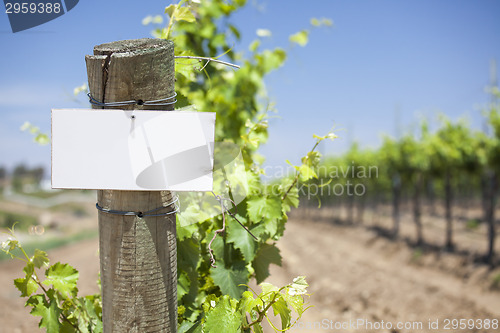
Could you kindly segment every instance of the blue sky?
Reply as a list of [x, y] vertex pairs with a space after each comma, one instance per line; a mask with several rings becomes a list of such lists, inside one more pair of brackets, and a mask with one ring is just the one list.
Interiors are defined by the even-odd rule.
[[[282, 46], [290, 52], [285, 66], [268, 77], [266, 84], [281, 116], [270, 121], [270, 141], [261, 151], [268, 156], [268, 165], [283, 165], [285, 159], [298, 160], [313, 144], [312, 133], [325, 134], [334, 124], [339, 130], [340, 139], [322, 146], [322, 151], [333, 154], [344, 151], [354, 139], [364, 146], [377, 147], [383, 133], [395, 135], [398, 122], [403, 130], [410, 130], [422, 115], [434, 119], [438, 111], [454, 119], [466, 115], [474, 128], [481, 128], [480, 108], [490, 100], [484, 89], [489, 81], [489, 65], [491, 58], [500, 61], [500, 2], [496, 0], [406, 0], [347, 0], [277, 1], [249, 0], [249, 6], [235, 16], [231, 21], [242, 30], [243, 40], [235, 48], [243, 51], [256, 36], [256, 28], [271, 29], [272, 36], [264, 40], [263, 47]], [[50, 147], [37, 147], [28, 134], [20, 132], [19, 127], [27, 120], [50, 132], [50, 108], [87, 107], [72, 101], [72, 89], [86, 81], [84, 56], [91, 53], [94, 45], [116, 40], [149, 37], [151, 28], [140, 24], [146, 15], [161, 14], [168, 1], [81, 0], [74, 9], [61, 17], [36, 28], [12, 34], [3, 6], [0, 15], [0, 39], [2, 47], [0, 66], [0, 165], [12, 166], [21, 162], [31, 165], [50, 165]], [[333, 20], [334, 28], [313, 30], [306, 48], [292, 47], [288, 41], [289, 35], [309, 26], [311, 17], [326, 17]]]

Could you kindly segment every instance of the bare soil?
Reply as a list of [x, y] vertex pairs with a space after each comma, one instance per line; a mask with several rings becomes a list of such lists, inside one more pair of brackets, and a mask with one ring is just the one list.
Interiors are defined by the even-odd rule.
[[[433, 249], [414, 249], [405, 240], [393, 241], [382, 237], [374, 228], [332, 223], [331, 212], [322, 209], [322, 213], [304, 215], [302, 211], [294, 214], [287, 225], [285, 236], [278, 244], [284, 259], [282, 267], [272, 267], [269, 282], [278, 285], [286, 284], [299, 275], [306, 275], [310, 286], [310, 303], [315, 306], [307, 311], [291, 332], [323, 332], [327, 331], [346, 332], [500, 332], [500, 329], [468, 329], [463, 330], [445, 329], [445, 319], [500, 319], [500, 291], [492, 287], [492, 279], [500, 274], [500, 270], [492, 270], [459, 252], [437, 252]], [[387, 323], [414, 325], [412, 329], [387, 329]], [[409, 234], [413, 226], [409, 223], [403, 223], [403, 234]], [[372, 325], [351, 325], [359, 320], [370, 321]], [[433, 324], [437, 319], [439, 329], [429, 328], [429, 319]], [[382, 322], [386, 323], [384, 328], [377, 329]], [[459, 233], [457, 239], [468, 238]], [[473, 233], [470, 238], [479, 238]]]
[[[474, 259], [474, 254], [483, 251], [485, 241], [481, 230], [463, 231], [457, 226], [456, 242], [463, 245], [455, 252], [436, 251], [436, 247], [416, 248], [411, 246], [412, 224], [406, 215], [402, 220], [402, 240], [395, 241], [382, 237], [376, 226], [390, 225], [390, 220], [375, 221], [368, 216], [365, 222], [368, 226], [333, 223], [333, 212], [325, 208], [318, 212], [296, 211], [291, 215], [284, 238], [277, 243], [284, 259], [282, 267], [272, 266], [269, 282], [279, 285], [287, 284], [297, 275], [305, 275], [310, 285], [311, 296], [309, 300], [314, 307], [307, 311], [291, 332], [500, 332], [500, 329], [445, 329], [445, 319], [500, 319], [500, 291], [492, 287], [494, 277], [500, 274], [499, 270], [492, 270]], [[36, 332], [39, 319], [30, 316], [12, 283], [13, 279], [21, 276], [22, 264], [12, 261], [0, 262], [0, 305], [0, 332], [13, 333]], [[82, 295], [98, 292], [96, 282], [99, 267], [98, 242], [95, 238], [48, 252], [52, 262], [60, 261], [72, 264], [80, 271], [79, 288]], [[429, 228], [426, 221], [426, 236], [430, 243], [442, 240], [441, 227]], [[399, 322], [409, 325], [418, 325], [412, 329], [387, 328], [388, 322], [395, 326]], [[370, 321], [375, 329], [367, 330], [365, 325], [353, 326], [359, 320]], [[429, 328], [429, 320], [433, 323], [438, 320], [439, 329]], [[383, 322], [385, 327], [376, 328]], [[460, 251], [464, 245], [467, 251]], [[268, 328], [265, 332], [273, 332]]]

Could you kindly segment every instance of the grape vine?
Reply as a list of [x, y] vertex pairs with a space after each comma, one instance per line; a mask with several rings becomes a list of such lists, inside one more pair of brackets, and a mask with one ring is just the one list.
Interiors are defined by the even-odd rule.
[[[315, 150], [321, 141], [336, 138], [332, 132], [324, 136], [314, 136], [315, 143], [313, 149], [305, 155], [293, 174], [269, 184], [260, 179], [265, 175], [264, 158], [257, 150], [268, 139], [268, 113], [273, 111], [263, 83], [266, 75], [282, 66], [288, 56], [284, 48], [261, 49], [260, 42], [270, 32], [262, 33], [249, 47], [250, 54], [236, 51], [232, 44], [240, 40], [240, 32], [230, 21], [231, 15], [247, 4], [245, 0], [230, 0], [190, 1], [182, 0], [165, 8], [169, 20], [165, 27], [157, 26], [153, 32], [154, 37], [171, 39], [175, 42], [177, 109], [193, 108], [202, 111], [217, 111], [217, 117], [215, 137], [219, 148], [225, 144], [236, 146], [241, 153], [242, 166], [229, 175], [222, 169], [220, 176], [214, 174], [214, 192], [235, 202], [235, 211], [227, 211], [233, 218], [213, 213], [213, 206], [200, 198], [200, 194], [187, 195], [184, 202], [188, 204], [177, 218], [178, 280], [178, 295], [179, 333], [190, 332], [262, 332], [262, 323], [266, 319], [275, 331], [287, 331], [306, 311], [307, 283], [304, 277], [298, 277], [291, 283], [280, 288], [264, 282], [269, 275], [269, 265], [280, 265], [282, 259], [276, 243], [283, 235], [290, 210], [299, 204], [298, 185], [317, 178], [316, 169], [322, 156]], [[23, 297], [29, 297], [27, 304], [33, 308], [31, 314], [42, 316], [40, 327], [46, 328], [48, 332], [102, 332], [100, 299], [98, 295], [77, 297], [78, 272], [68, 265], [58, 263], [47, 268], [44, 282], [40, 281], [35, 270], [50, 265], [46, 254], [40, 250], [32, 257], [27, 256], [17, 241], [10, 239], [3, 250], [12, 255], [14, 250], [20, 250], [25, 256], [17, 258], [27, 262], [24, 277], [16, 284]], [[290, 43], [302, 46], [307, 45], [310, 29], [304, 29], [290, 36]], [[224, 56], [232, 63], [242, 64], [239, 70], [229, 69], [219, 62], [209, 60]], [[330, 19], [311, 19], [311, 28], [331, 25]], [[143, 24], [163, 24], [162, 16], [144, 18]], [[254, 278], [263, 291], [259, 293], [249, 289], [248, 284]], [[270, 309], [280, 320], [282, 326], [276, 327], [270, 317]], [[233, 199], [243, 189], [244, 195], [242, 200]], [[203, 66], [199, 66], [201, 59], [207, 59]], [[212, 266], [212, 257], [218, 262]], [[53, 285], [49, 290], [43, 285]]]

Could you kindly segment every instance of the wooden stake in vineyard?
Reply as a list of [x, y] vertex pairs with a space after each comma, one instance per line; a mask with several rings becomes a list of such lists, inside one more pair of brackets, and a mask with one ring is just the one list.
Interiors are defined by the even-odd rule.
[[[172, 193], [168, 191], [132, 191], [98, 190], [99, 226], [100, 260], [103, 307], [103, 318], [104, 332], [176, 332], [177, 324], [176, 219], [174, 215], [141, 214], [163, 206], [163, 212], [172, 212]], [[155, 39], [140, 39], [109, 43], [96, 46], [93, 55], [86, 56], [89, 88], [92, 97], [105, 105], [94, 104], [93, 109], [158, 110], [173, 110], [173, 104], [165, 105], [143, 105], [147, 101], [154, 101], [174, 96], [174, 47], [171, 41]], [[115, 105], [109, 103], [123, 101], [138, 101], [132, 105]], [[94, 149], [105, 150], [109, 147], [103, 146]], [[140, 212], [136, 214], [127, 214], [127, 212]]]

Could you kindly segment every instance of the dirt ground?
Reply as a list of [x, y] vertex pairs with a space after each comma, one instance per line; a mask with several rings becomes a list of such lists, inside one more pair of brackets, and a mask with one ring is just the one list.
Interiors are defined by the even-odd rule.
[[[304, 214], [300, 212], [292, 213], [284, 238], [278, 243], [283, 259], [283, 267], [272, 266], [269, 282], [279, 285], [287, 284], [296, 276], [305, 275], [310, 285], [310, 303], [315, 306], [308, 311], [290, 332], [500, 332], [500, 329], [450, 329], [446, 329], [446, 319], [475, 319], [477, 326], [486, 319], [500, 319], [500, 290], [491, 288], [493, 277], [500, 274], [500, 270], [493, 271], [462, 254], [421, 250], [410, 247], [405, 241], [392, 241], [380, 236], [374, 228], [332, 223], [329, 210], [322, 210], [321, 214]], [[0, 263], [0, 305], [0, 332], [10, 333], [37, 332], [38, 319], [29, 315], [12, 282], [21, 272], [21, 264], [7, 261]], [[97, 292], [96, 280], [99, 267], [97, 250], [99, 242], [95, 238], [48, 252], [52, 262], [67, 262], [75, 266], [80, 272], [79, 288], [82, 294]], [[466, 244], [484, 239], [476, 233], [457, 232], [457, 241]], [[410, 235], [413, 225], [405, 220], [402, 226], [402, 233]], [[414, 326], [410, 329], [397, 329], [397, 324]], [[432, 239], [433, 232], [431, 228], [425, 235]]]
[[[500, 270], [490, 271], [485, 265], [475, 264], [463, 256], [451, 253], [417, 252], [404, 241], [395, 242], [381, 237], [373, 229], [346, 225], [332, 224], [321, 215], [315, 217], [293, 214], [284, 237], [278, 244], [284, 259], [283, 267], [272, 267], [269, 282], [282, 285], [299, 275], [306, 275], [310, 286], [310, 303], [315, 306], [308, 310], [291, 332], [500, 332], [500, 329], [469, 329], [461, 330], [445, 329], [446, 319], [500, 319], [500, 292], [491, 289], [491, 280]], [[397, 324], [410, 325], [411, 329], [397, 329]], [[405, 229], [413, 226], [405, 224]], [[434, 329], [437, 319], [438, 329]], [[429, 319], [433, 325], [429, 328]], [[393, 329], [388, 329], [389, 322]]]

